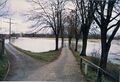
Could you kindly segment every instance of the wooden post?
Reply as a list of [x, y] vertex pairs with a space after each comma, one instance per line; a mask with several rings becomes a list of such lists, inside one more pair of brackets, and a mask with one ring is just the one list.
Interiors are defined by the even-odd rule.
[[2, 38], [2, 55], [4, 55], [4, 42], [5, 44], [4, 38]]
[[4, 57], [2, 57], [4, 53], [4, 38], [2, 34], [0, 36], [0, 59], [2, 62], [3, 58]]
[[102, 82], [102, 73], [100, 69], [101, 68], [97, 68], [97, 78], [96, 82]]
[[119, 71], [119, 82], [120, 82], [120, 69]]
[[82, 71], [82, 58], [80, 56], [80, 68]]
[[85, 75], [87, 75], [88, 63], [85, 62]]

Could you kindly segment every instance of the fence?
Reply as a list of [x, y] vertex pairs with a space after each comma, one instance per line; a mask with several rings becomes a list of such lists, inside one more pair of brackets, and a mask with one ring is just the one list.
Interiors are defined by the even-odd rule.
[[1, 61], [3, 57], [2, 57], [4, 53], [4, 38], [0, 39], [0, 59]]
[[[101, 82], [97, 80], [98, 74], [99, 71], [101, 71], [103, 75], [102, 75], [102, 82], [120, 82], [120, 72], [119, 72], [119, 77], [117, 78], [112, 75], [98, 66], [83, 57], [81, 57], [81, 59], [80, 59], [80, 67], [84, 71], [84, 73], [87, 77], [91, 77], [92, 81], [91, 82]], [[89, 76], [88, 74], [90, 74]], [[95, 80], [93, 81], [93, 80]], [[83, 68], [84, 67], [84, 68]], [[91, 76], [92, 76], [92, 77]]]

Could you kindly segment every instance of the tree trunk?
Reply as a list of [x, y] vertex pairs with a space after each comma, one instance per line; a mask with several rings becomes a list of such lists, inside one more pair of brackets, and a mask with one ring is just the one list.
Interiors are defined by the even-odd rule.
[[73, 38], [69, 37], [69, 47], [71, 47], [71, 39]]
[[61, 45], [63, 49], [64, 43], [64, 26], [63, 28], [61, 24]]
[[82, 43], [82, 52], [81, 50], [80, 56], [86, 56], [86, 52], [87, 44], [87, 36], [83, 36]]
[[55, 38], [56, 38], [56, 43], [55, 47], [57, 47], [55, 49], [57, 52], [58, 48], [58, 44], [59, 38], [57, 34]]
[[[80, 56], [86, 56], [87, 41], [88, 37], [89, 29], [87, 26], [88, 25], [84, 25], [82, 28], [83, 39], [82, 40], [82, 50], [80, 54]], [[87, 29], [86, 30], [86, 28], [87, 28]]]
[[61, 40], [62, 38], [61, 45], [63, 49], [64, 43], [64, 37], [62, 35]]
[[75, 51], [77, 51], [78, 47], [78, 40], [79, 40], [76, 36], [76, 42], [75, 47]]
[[[105, 30], [101, 30], [101, 46], [102, 50], [101, 48], [101, 54], [100, 67], [104, 70], [106, 70], [107, 63], [108, 53], [110, 48], [110, 44], [107, 43], [107, 33], [106, 28]], [[97, 81], [100, 82], [102, 82], [102, 71], [100, 70], [99, 69], [98, 74]], [[105, 27], [104, 26], [104, 28], [105, 28]]]

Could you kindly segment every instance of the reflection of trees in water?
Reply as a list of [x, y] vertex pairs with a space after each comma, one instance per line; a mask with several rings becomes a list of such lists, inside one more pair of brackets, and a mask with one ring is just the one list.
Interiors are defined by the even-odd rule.
[[92, 56], [96, 58], [99, 58], [99, 60], [101, 56], [100, 53], [100, 49], [96, 50], [98, 49], [95, 49], [95, 45], [94, 44], [94, 49], [92, 50], [91, 55]]

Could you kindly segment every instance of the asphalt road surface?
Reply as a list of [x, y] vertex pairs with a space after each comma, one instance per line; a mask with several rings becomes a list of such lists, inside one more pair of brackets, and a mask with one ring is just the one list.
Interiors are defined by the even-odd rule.
[[8, 50], [10, 62], [11, 64], [10, 71], [6, 79], [6, 80], [13, 81], [51, 81], [68, 82], [87, 82], [84, 79], [82, 74], [81, 74], [79, 66], [76, 61], [72, 53], [66, 45], [62, 50], [60, 57], [56, 60], [50, 63], [45, 62], [36, 60], [36, 59], [31, 58], [31, 57], [24, 54], [25, 53], [20, 52], [14, 48], [14, 47], [9, 44], [6, 44], [6, 49]]

